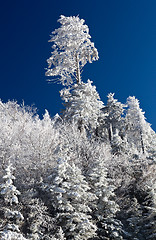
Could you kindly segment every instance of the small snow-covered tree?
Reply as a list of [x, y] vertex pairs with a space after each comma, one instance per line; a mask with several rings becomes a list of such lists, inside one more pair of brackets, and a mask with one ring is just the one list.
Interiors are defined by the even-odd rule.
[[148, 137], [148, 141], [149, 143], [147, 147], [146, 148], [147, 151], [149, 156], [149, 159], [154, 160], [152, 161], [156, 162], [156, 132], [155, 134], [154, 130], [151, 129], [150, 133], [151, 131], [151, 133]]
[[146, 149], [146, 148], [148, 145], [148, 137], [151, 133], [151, 131], [150, 124], [146, 122], [145, 118], [144, 113], [141, 108], [140, 108], [138, 99], [137, 99], [134, 97], [130, 97], [127, 99], [128, 111], [127, 109], [126, 120], [126, 125], [127, 131], [126, 129], [127, 137], [128, 142], [132, 145], [130, 146], [135, 145], [140, 152], [145, 153]]
[[59, 81], [64, 85], [69, 85], [73, 83], [74, 79], [76, 80], [77, 84], [81, 84], [81, 71], [87, 62], [91, 62], [97, 60], [98, 60], [98, 54], [97, 50], [94, 45], [90, 40], [91, 36], [89, 34], [89, 30], [88, 26], [84, 24], [85, 21], [77, 16], [66, 17], [62, 15], [58, 21], [61, 25], [61, 27], [55, 30], [52, 34], [50, 41], [54, 43], [52, 47], [53, 49], [52, 55], [47, 61], [49, 66], [46, 72], [46, 76], [59, 76]]
[[124, 182], [122, 184], [120, 188], [119, 186], [118, 192], [119, 202], [121, 211], [120, 214], [120, 218], [122, 221], [126, 232], [128, 232], [128, 239], [137, 239], [135, 240], [150, 239], [148, 237], [154, 233], [155, 229], [155, 206], [154, 202], [155, 184], [155, 164], [149, 165], [145, 155], [140, 155], [141, 159], [129, 162], [130, 164], [130, 168], [124, 164], [122, 169], [124, 170], [123, 174], [125, 174]]
[[118, 99], [114, 99], [114, 94], [110, 93], [108, 96], [107, 104], [102, 110], [105, 115], [104, 116], [103, 122], [101, 128], [105, 129], [106, 128], [108, 132], [108, 137], [111, 144], [112, 138], [113, 140], [113, 135], [116, 134], [116, 130], [118, 130], [120, 136], [123, 138], [123, 132], [122, 134], [123, 128], [123, 117], [122, 117], [124, 110], [124, 104], [121, 103], [116, 100]]
[[15, 179], [14, 174], [13, 176], [12, 171], [13, 169], [11, 164], [9, 164], [5, 170], [6, 170], [6, 175], [3, 176], [3, 179], [5, 179], [5, 183], [1, 185], [1, 192], [0, 192], [4, 197], [4, 199], [5, 203], [11, 206], [12, 206], [13, 203], [17, 204], [18, 202], [18, 197], [16, 196], [20, 195], [20, 193], [13, 184], [13, 180]]
[[76, 84], [70, 89], [62, 89], [60, 93], [62, 98], [65, 103], [64, 102], [65, 109], [63, 112], [63, 118], [65, 121], [72, 122], [76, 123], [79, 129], [81, 130], [85, 129], [89, 131], [91, 133], [95, 132], [95, 131], [98, 126], [98, 120], [100, 113], [101, 109], [104, 105], [100, 98], [95, 86], [92, 86], [92, 83], [89, 79], [87, 83], [81, 83], [81, 85]]
[[[15, 179], [14, 175], [12, 174], [13, 168], [11, 164], [9, 164], [5, 170], [6, 171], [6, 175], [4, 175], [5, 183], [0, 186], [1, 187], [1, 191], [0, 193], [4, 198], [5, 206], [4, 204], [3, 210], [2, 208], [4, 214], [1, 228], [2, 230], [0, 233], [1, 239], [6, 240], [25, 240], [25, 239], [20, 230], [21, 226], [23, 222], [24, 218], [20, 211], [18, 211], [18, 207], [13, 206], [19, 204], [17, 196], [21, 194], [20, 193], [13, 184], [13, 180]], [[15, 209], [16, 207], [17, 209], [17, 210]]]
[[93, 215], [97, 222], [98, 229], [97, 232], [100, 240], [101, 239], [113, 239], [111, 240], [123, 239], [123, 235], [124, 233], [121, 221], [118, 220], [116, 215], [117, 213], [120, 209], [118, 204], [116, 203], [115, 198], [116, 198], [115, 193], [115, 188], [108, 177], [108, 170], [105, 165], [106, 165], [107, 159], [108, 158], [110, 157], [108, 149], [106, 147], [105, 152], [105, 159], [101, 159], [100, 157], [94, 160], [90, 167], [87, 175], [87, 179], [91, 188], [92, 193], [94, 193], [97, 197], [91, 206], [91, 207], [93, 211]]
[[73, 164], [70, 165], [66, 160], [59, 159], [53, 173], [51, 177], [52, 179], [51, 183], [49, 186], [51, 193], [51, 199], [56, 216], [57, 224], [62, 227], [64, 233], [67, 239], [71, 239], [80, 240], [78, 239], [86, 240], [91, 238], [95, 236], [96, 226], [93, 221], [91, 215], [91, 210], [89, 207], [89, 203], [95, 199], [95, 195], [89, 192], [90, 189], [82, 174], [81, 173], [80, 169]]
[[146, 180], [144, 184], [146, 191], [146, 196], [143, 203], [144, 207], [144, 214], [142, 217], [142, 222], [141, 227], [142, 227], [141, 231], [143, 236], [145, 236], [147, 240], [152, 240], [156, 239], [156, 164], [154, 163], [150, 165], [148, 165], [148, 169], [146, 173]]
[[141, 205], [138, 201], [137, 198], [131, 196], [129, 200], [129, 204], [127, 204], [128, 206], [127, 205], [125, 216], [126, 214], [126, 223], [124, 224], [128, 233], [129, 233], [129, 238], [127, 239], [134, 239], [138, 240], [142, 239], [146, 239], [147, 238], [143, 238], [143, 236], [141, 232], [142, 229], [143, 231], [142, 219], [143, 221], [143, 210]]
[[53, 219], [48, 210], [47, 206], [45, 206], [43, 202], [39, 198], [35, 198], [29, 199], [28, 197], [28, 199], [25, 205], [26, 205], [27, 219], [27, 232], [29, 232], [29, 234], [27, 234], [29, 239], [35, 240], [39, 240], [44, 239], [50, 240], [53, 234], [54, 229]]
[[126, 137], [124, 137], [124, 139], [119, 135], [119, 131], [117, 128], [116, 131], [113, 135], [113, 138], [111, 142], [112, 152], [114, 155], [129, 154], [130, 154], [130, 150], [128, 145]]

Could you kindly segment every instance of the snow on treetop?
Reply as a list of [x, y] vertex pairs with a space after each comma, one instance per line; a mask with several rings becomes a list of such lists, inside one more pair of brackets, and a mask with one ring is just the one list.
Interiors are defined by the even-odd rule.
[[61, 27], [52, 32], [51, 38], [48, 42], [53, 42], [51, 56], [47, 61], [48, 63], [48, 67], [46, 72], [46, 76], [54, 76], [52, 77], [58, 76], [59, 78], [55, 80], [67, 86], [73, 84], [74, 80], [79, 84], [81, 84], [81, 71], [84, 66], [87, 62], [92, 63], [92, 61], [98, 60], [98, 52], [94, 45], [90, 40], [91, 36], [89, 34], [89, 30], [88, 26], [84, 24], [85, 21], [77, 16], [70, 17], [66, 17], [61, 15], [59, 20]]

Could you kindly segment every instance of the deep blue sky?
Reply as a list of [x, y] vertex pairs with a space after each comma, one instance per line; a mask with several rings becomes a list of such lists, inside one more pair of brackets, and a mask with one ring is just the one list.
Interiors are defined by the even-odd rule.
[[4, 101], [15, 99], [20, 103], [24, 100], [26, 105], [35, 104], [41, 116], [44, 112], [44, 108], [48, 110], [52, 116], [60, 111], [62, 105], [59, 93], [61, 86], [53, 83], [47, 84], [44, 70], [47, 66], [46, 59], [50, 57], [51, 47], [51, 43], [48, 44], [49, 36], [53, 30], [59, 27], [57, 20], [61, 14], [68, 16], [80, 15], [79, 17], [85, 19], [86, 23], [89, 27], [92, 40], [98, 50], [100, 59], [92, 64], [88, 64], [84, 67], [83, 76], [84, 83], [88, 78], [92, 80], [96, 86], [102, 100], [106, 103], [106, 97], [109, 92], [115, 92], [115, 97], [120, 101], [124, 103], [129, 95], [136, 96], [140, 101], [141, 107], [146, 113], [147, 121], [151, 123], [154, 130], [156, 130], [156, 0], [78, 0], [15, 0], [6, 0], [0, 2], [0, 26], [1, 24], [0, 51], [1, 55], [0, 62], [0, 79], [1, 83], [0, 92], [0, 98]]

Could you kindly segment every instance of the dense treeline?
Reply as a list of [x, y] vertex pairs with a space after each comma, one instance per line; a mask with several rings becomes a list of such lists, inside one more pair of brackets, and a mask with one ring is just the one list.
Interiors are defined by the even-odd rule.
[[[61, 17], [59, 21], [63, 26], [59, 29], [54, 31], [51, 41], [55, 43], [53, 56], [48, 60], [49, 66], [48, 75], [54, 76], [59, 75], [61, 83], [66, 87], [59, 92], [64, 103], [64, 111], [51, 118], [47, 110], [41, 120], [33, 108], [20, 105], [15, 101], [0, 102], [0, 236], [2, 240], [51, 240], [62, 239], [73, 240], [123, 239], [128, 240], [133, 239], [137, 240], [156, 239], [156, 226], [155, 221], [156, 213], [156, 136], [139, 105], [139, 101], [134, 97], [128, 97], [125, 105], [119, 102], [112, 93], [108, 94], [108, 99], [106, 105], [101, 101], [98, 93], [90, 80], [84, 83], [81, 78], [81, 69], [87, 61], [91, 62], [98, 59], [98, 54], [94, 44], [90, 42], [87, 27], [79, 17]], [[61, 45], [63, 50], [61, 55]], [[74, 77], [76, 82], [74, 85]]]
[[[141, 133], [139, 126], [135, 126], [136, 120], [130, 105], [123, 118], [121, 108], [122, 104], [115, 100], [112, 94], [109, 94], [107, 104], [101, 111], [97, 127], [82, 119], [73, 120], [69, 122], [65, 117], [66, 113], [62, 117], [58, 115], [51, 119], [47, 110], [41, 120], [34, 110], [11, 101], [0, 104], [0, 153], [1, 169], [0, 173], [1, 185], [1, 219], [0, 219], [2, 239], [17, 239], [54, 239], [66, 239], [155, 239], [155, 153], [156, 146], [154, 142], [155, 134], [148, 123], [144, 120]], [[128, 101], [136, 102], [138, 108], [138, 101], [134, 98], [128, 98]], [[143, 114], [139, 108], [137, 113]], [[103, 114], [107, 108], [107, 115]]]

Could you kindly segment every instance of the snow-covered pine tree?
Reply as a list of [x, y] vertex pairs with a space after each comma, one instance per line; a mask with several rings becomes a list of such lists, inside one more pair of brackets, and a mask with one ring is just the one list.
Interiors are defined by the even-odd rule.
[[9, 163], [10, 164], [6, 167], [5, 172], [6, 170], [6, 175], [3, 176], [3, 178], [5, 181], [5, 183], [1, 185], [1, 190], [0, 194], [4, 196], [4, 200], [6, 204], [7, 205], [13, 206], [12, 205], [14, 204], [12, 203], [18, 204], [18, 197], [16, 196], [20, 195], [20, 193], [16, 188], [13, 183], [13, 181], [15, 178], [13, 174], [12, 175], [13, 168], [11, 164]]
[[25, 214], [27, 214], [27, 222], [26, 226], [27, 230], [27, 235], [30, 240], [43, 240], [41, 239], [51, 240], [52, 236], [53, 236], [54, 228], [53, 218], [49, 211], [48, 210], [47, 206], [43, 203], [41, 199], [37, 198], [28, 199], [27, 202], [25, 204]]
[[81, 83], [81, 71], [84, 66], [88, 62], [92, 63], [92, 61], [98, 60], [98, 54], [97, 50], [94, 45], [90, 40], [91, 36], [89, 34], [89, 30], [88, 26], [84, 24], [85, 21], [77, 16], [66, 17], [62, 15], [58, 21], [61, 25], [61, 27], [52, 32], [52, 35], [50, 41], [54, 43], [52, 47], [53, 51], [51, 56], [47, 61], [49, 66], [46, 72], [46, 76], [59, 76], [58, 80], [64, 85], [68, 85], [72, 84], [75, 79], [78, 85]]
[[113, 138], [111, 142], [112, 151], [113, 155], [119, 155], [123, 154], [122, 155], [126, 154], [126, 155], [130, 154], [131, 150], [130, 151], [126, 136], [123, 138], [119, 135], [119, 131], [117, 128], [115, 134], [113, 134]]
[[141, 220], [142, 220], [142, 235], [148, 240], [155, 240], [156, 238], [156, 164], [154, 163], [150, 165], [148, 165], [148, 169], [146, 173], [146, 181], [143, 183], [145, 187], [146, 191], [146, 197], [143, 203], [144, 207], [144, 213]]
[[90, 166], [89, 170], [87, 174], [87, 179], [91, 188], [92, 193], [94, 193], [97, 197], [91, 206], [91, 207], [93, 211], [93, 217], [96, 219], [98, 228], [97, 232], [98, 234], [99, 239], [112, 239], [110, 240], [124, 239], [123, 236], [127, 233], [123, 231], [123, 227], [121, 221], [118, 220], [116, 215], [117, 213], [120, 209], [118, 205], [115, 200], [116, 200], [115, 191], [114, 193], [115, 188], [112, 184], [110, 179], [108, 177], [108, 170], [105, 165], [106, 165], [107, 159], [109, 157], [109, 153], [106, 147], [105, 154], [105, 159], [101, 159], [100, 157], [96, 159], [94, 159], [94, 161]]
[[129, 200], [128, 198], [129, 204], [127, 204], [126, 212], [125, 211], [126, 220], [127, 224], [124, 224], [128, 233], [129, 233], [129, 240], [133, 239], [138, 240], [146, 239], [147, 238], [143, 238], [143, 236], [141, 232], [142, 229], [143, 231], [142, 219], [143, 221], [143, 212], [142, 205], [138, 202], [137, 198], [130, 196]]
[[61, 96], [64, 102], [65, 109], [62, 113], [63, 117], [64, 120], [70, 122], [74, 122], [82, 132], [85, 128], [90, 134], [92, 133], [96, 134], [95, 133], [98, 126], [98, 120], [100, 113], [101, 109], [104, 105], [100, 98], [95, 86], [92, 86], [92, 82], [89, 80], [85, 83], [81, 82], [81, 85], [76, 84], [70, 89], [64, 89], [60, 91]]
[[144, 113], [141, 108], [140, 108], [138, 99], [137, 99], [133, 96], [134, 97], [129, 96], [127, 100], [128, 109], [126, 115], [126, 131], [128, 143], [133, 147], [135, 145], [139, 152], [145, 153], [148, 146], [149, 146], [148, 139], [151, 134], [151, 131], [150, 124], [146, 122], [145, 118]]
[[16, 188], [13, 183], [13, 181], [15, 178], [12, 172], [13, 172], [14, 169], [10, 163], [9, 164], [5, 169], [6, 173], [3, 177], [3, 178], [5, 181], [5, 183], [0, 186], [1, 187], [1, 191], [0, 194], [3, 196], [4, 200], [4, 205], [3, 210], [2, 208], [4, 214], [3, 219], [1, 224], [1, 228], [0, 235], [2, 240], [24, 240], [26, 239], [22, 234], [20, 230], [22, 224], [24, 219], [23, 215], [21, 213], [18, 208], [18, 204], [19, 204], [17, 196], [21, 194], [20, 193]]
[[148, 143], [149, 143], [147, 148], [146, 151], [147, 149], [148, 158], [154, 162], [156, 162], [156, 132], [155, 134], [154, 130], [151, 129], [151, 133], [148, 137]]
[[53, 206], [56, 215], [57, 225], [62, 227], [64, 234], [67, 239], [82, 240], [86, 240], [92, 238], [96, 235], [96, 227], [91, 216], [91, 210], [89, 204], [96, 198], [95, 195], [89, 192], [90, 189], [87, 182], [86, 182], [84, 177], [81, 173], [80, 169], [73, 164], [70, 165], [66, 160], [59, 159], [56, 167], [53, 172], [51, 176], [52, 181], [49, 185], [49, 189], [51, 192], [51, 202]]
[[119, 195], [121, 208], [120, 217], [129, 236], [128, 239], [132, 239], [141, 240], [148, 239], [148, 235], [152, 234], [152, 228], [154, 232], [154, 224], [153, 226], [154, 219], [153, 217], [155, 212], [154, 208], [152, 192], [151, 190], [155, 188], [152, 184], [155, 177], [155, 164], [151, 165], [147, 162], [146, 156], [141, 156], [141, 159], [135, 159], [135, 161], [130, 161], [131, 169], [125, 171], [125, 178], [124, 180], [126, 184], [122, 185], [118, 193]]
[[101, 128], [100, 126], [101, 131], [105, 131], [103, 130], [107, 129], [108, 138], [110, 142], [111, 143], [113, 139], [113, 134], [114, 136], [117, 132], [118, 130], [118, 134], [123, 140], [124, 136], [124, 117], [123, 119], [124, 107], [125, 105], [121, 103], [116, 99], [114, 99], [114, 93], [110, 93], [107, 97], [108, 97], [107, 104], [102, 110], [104, 114], [104, 119], [100, 121], [101, 123]]

